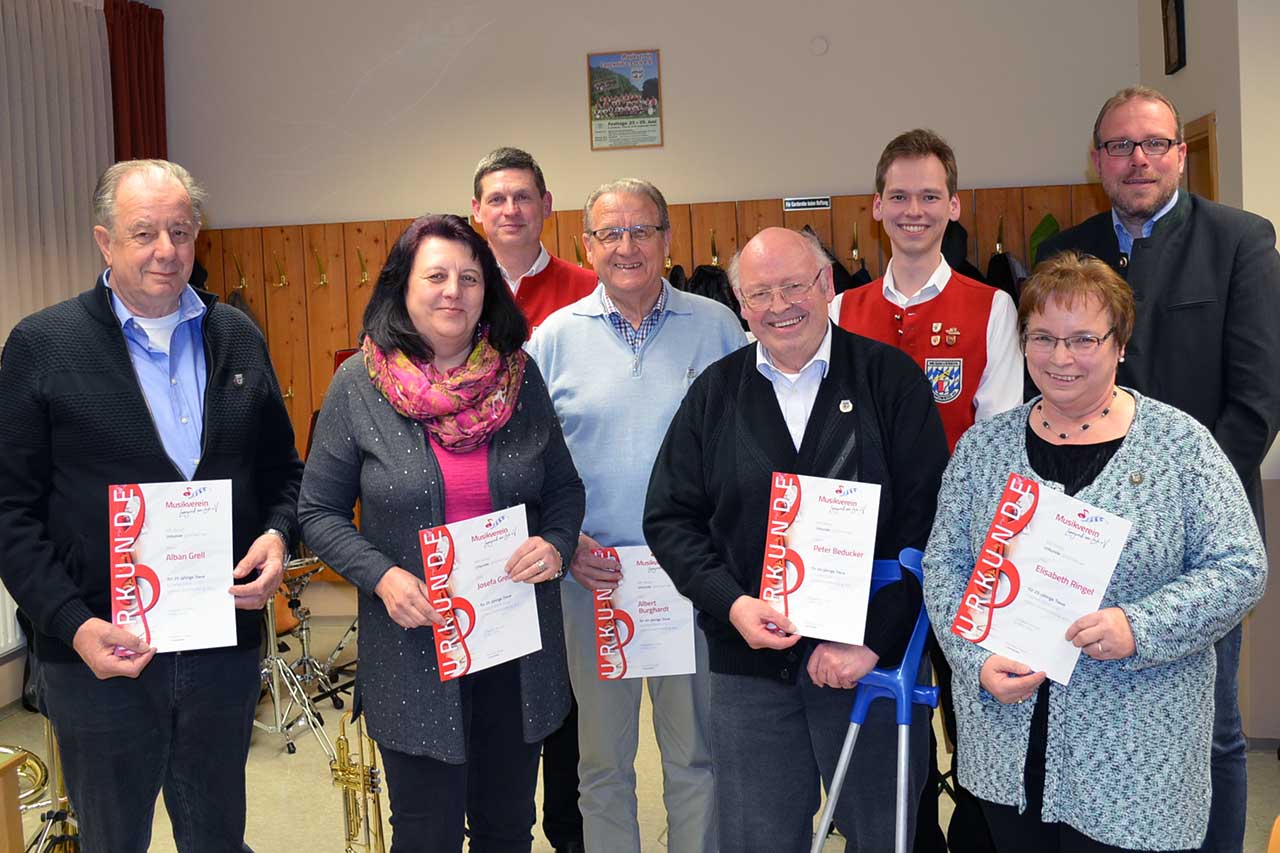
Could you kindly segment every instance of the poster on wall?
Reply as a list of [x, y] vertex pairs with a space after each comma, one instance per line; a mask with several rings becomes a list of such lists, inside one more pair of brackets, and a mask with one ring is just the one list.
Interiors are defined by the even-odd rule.
[[588, 54], [588, 100], [592, 150], [663, 146], [663, 136], [659, 60], [657, 49]]

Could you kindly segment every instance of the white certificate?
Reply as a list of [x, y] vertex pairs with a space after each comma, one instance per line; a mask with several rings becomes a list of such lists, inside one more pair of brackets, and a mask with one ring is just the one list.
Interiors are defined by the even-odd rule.
[[760, 597], [789, 617], [803, 636], [851, 644], [863, 644], [880, 496], [880, 485], [776, 472], [772, 473], [772, 486]]
[[1080, 617], [1098, 609], [1132, 527], [1129, 521], [1018, 475], [1011, 473], [952, 627], [952, 632], [994, 653], [1018, 660], [1063, 685], [1068, 683], [1081, 651], [1064, 637], [1068, 627]]
[[694, 636], [694, 612], [691, 602], [679, 594], [670, 579], [645, 545], [599, 549], [595, 555], [615, 558], [620, 565], [621, 581], [616, 589], [594, 590], [595, 635], [598, 679], [605, 680], [690, 674], [696, 671]]
[[232, 490], [230, 480], [109, 485], [110, 567], [113, 623], [131, 630], [162, 653], [229, 646], [236, 642], [234, 601], [228, 590], [233, 584]]
[[542, 649], [534, 585], [510, 580], [504, 569], [515, 550], [528, 539], [526, 510], [523, 504], [482, 516], [419, 531], [424, 570], [432, 605], [447, 619], [443, 627], [433, 627], [440, 678], [444, 682], [503, 663]]

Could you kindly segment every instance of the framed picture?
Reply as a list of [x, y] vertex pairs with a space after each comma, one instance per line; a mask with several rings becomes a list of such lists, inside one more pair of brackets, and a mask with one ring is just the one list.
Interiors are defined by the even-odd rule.
[[1186, 52], [1184, 0], [1161, 0], [1164, 39], [1165, 75], [1171, 75], [1186, 65]]
[[588, 103], [591, 150], [663, 146], [663, 135], [659, 51], [654, 49], [588, 54]]

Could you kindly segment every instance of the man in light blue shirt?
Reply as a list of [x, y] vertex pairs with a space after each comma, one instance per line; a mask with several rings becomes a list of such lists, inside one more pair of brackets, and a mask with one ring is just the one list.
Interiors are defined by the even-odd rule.
[[[641, 523], [650, 469], [672, 416], [689, 386], [705, 367], [747, 342], [733, 312], [711, 300], [673, 289], [661, 276], [670, 240], [668, 209], [662, 194], [648, 182], [629, 179], [605, 184], [590, 195], [584, 211], [584, 244], [601, 283], [593, 293], [551, 315], [536, 331], [527, 347], [541, 370], [587, 494], [587, 506], [578, 548], [562, 588], [567, 658], [579, 710], [580, 800], [587, 851], [640, 853], [634, 769], [643, 679], [604, 681], [597, 678], [593, 591], [618, 587], [618, 564], [593, 556], [592, 549], [645, 544]], [[713, 779], [706, 727], [707, 689], [706, 642], [695, 627], [696, 673], [646, 679], [653, 706], [655, 731], [662, 756], [669, 850], [711, 853], [717, 849]]]

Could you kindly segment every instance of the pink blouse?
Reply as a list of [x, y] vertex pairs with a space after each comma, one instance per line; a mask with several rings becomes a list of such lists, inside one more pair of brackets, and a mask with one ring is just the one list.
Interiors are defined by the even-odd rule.
[[445, 515], [445, 524], [484, 515], [492, 511], [488, 479], [488, 461], [489, 441], [469, 452], [454, 453], [446, 449], [436, 442], [428, 432], [428, 439], [442, 472]]

